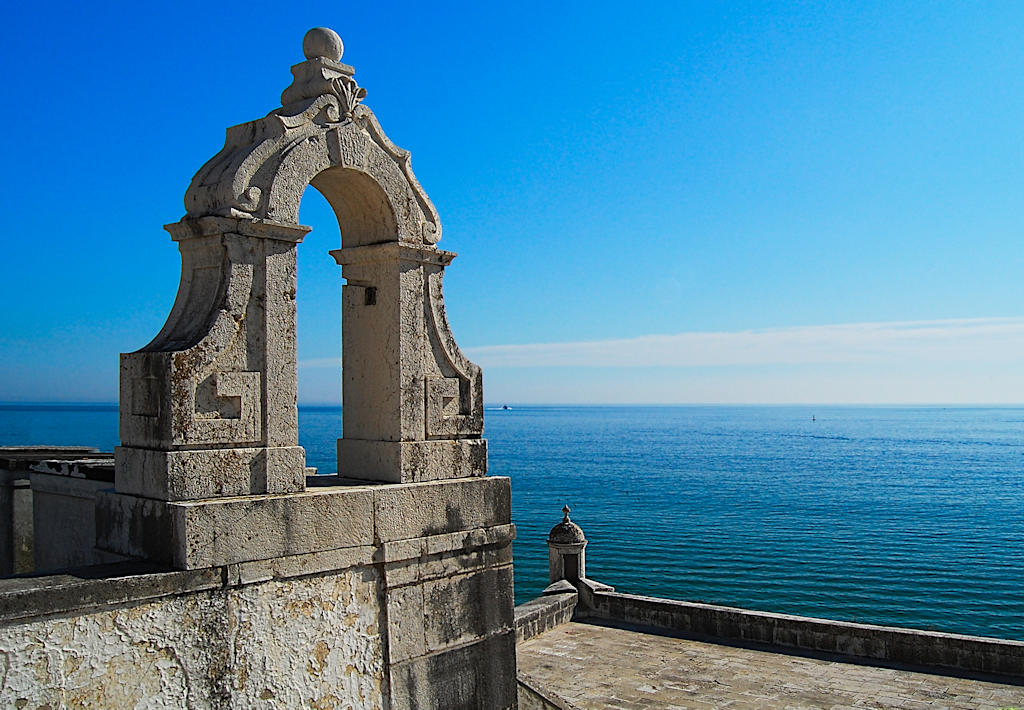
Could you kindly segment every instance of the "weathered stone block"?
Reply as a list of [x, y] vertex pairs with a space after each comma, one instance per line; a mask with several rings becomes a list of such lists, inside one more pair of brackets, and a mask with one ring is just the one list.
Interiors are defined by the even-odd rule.
[[373, 544], [373, 495], [371, 490], [359, 487], [345, 487], [285, 495], [254, 496], [181, 502], [164, 502], [107, 492], [97, 498], [97, 545], [105, 550], [167, 563], [179, 569], [191, 569]]
[[469, 642], [499, 630], [514, 628], [513, 572], [511, 565], [480, 571], [471, 574], [437, 579], [423, 584], [424, 628], [426, 647], [429, 652]]
[[475, 643], [459, 647], [434, 655], [421, 657], [390, 666], [391, 710], [503, 710], [514, 707], [516, 699], [515, 654], [515, 632], [510, 630], [483, 639]]
[[299, 446], [231, 448], [167, 451], [120, 446], [115, 449], [117, 465], [116, 490], [121, 493], [171, 501], [195, 500], [220, 496], [237, 496], [265, 493], [283, 493], [303, 491], [305, 486], [304, 450]]
[[477, 478], [379, 487], [374, 488], [375, 524], [377, 537], [381, 542], [422, 537], [510, 523], [510, 480], [504, 477]]
[[95, 514], [96, 548], [133, 558], [148, 560], [164, 564], [171, 564], [176, 546], [173, 516], [168, 505], [162, 501], [119, 494], [111, 490], [97, 492]]
[[[385, 561], [389, 586], [394, 587], [416, 583], [512, 563], [512, 541], [515, 536], [514, 525], [504, 525], [491, 528], [473, 530], [383, 544], [380, 557]], [[452, 544], [442, 549], [438, 541]], [[409, 547], [419, 549], [418, 555]]]
[[95, 498], [100, 491], [111, 488], [109, 482], [59, 475], [32, 473], [31, 477], [34, 530], [33, 550], [34, 556], [34, 572], [41, 573], [64, 569], [121, 561], [125, 557], [95, 549]]
[[386, 593], [386, 613], [388, 622], [390, 661], [395, 663], [470, 642], [501, 630], [512, 628], [514, 614], [511, 564], [501, 567], [481, 570], [468, 574], [440, 578], [423, 583], [388, 589]]
[[389, 662], [396, 663], [422, 656], [427, 652], [426, 637], [424, 630], [424, 595], [423, 585], [410, 585], [387, 590], [385, 594]]
[[397, 483], [405, 483], [484, 476], [487, 469], [487, 447], [485, 439], [450, 439], [423, 441], [374, 441], [344, 438], [338, 440], [339, 470], [344, 476], [357, 479]]

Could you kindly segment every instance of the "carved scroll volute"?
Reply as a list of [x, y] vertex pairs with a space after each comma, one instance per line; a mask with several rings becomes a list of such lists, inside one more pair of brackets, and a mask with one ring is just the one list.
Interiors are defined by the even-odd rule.
[[[443, 266], [426, 272], [426, 306], [428, 334], [440, 376], [427, 376], [426, 381], [426, 435], [431, 438], [448, 438], [481, 437], [483, 432], [483, 415], [482, 370], [465, 356], [457, 345], [446, 315], [443, 293]], [[446, 263], [456, 256], [450, 252], [441, 252], [450, 255]]]

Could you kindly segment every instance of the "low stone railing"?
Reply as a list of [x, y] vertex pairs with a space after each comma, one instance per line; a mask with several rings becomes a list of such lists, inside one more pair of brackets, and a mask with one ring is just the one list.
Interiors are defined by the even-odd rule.
[[516, 642], [519, 643], [530, 639], [561, 624], [566, 623], [571, 620], [577, 607], [578, 595], [576, 591], [545, 595], [515, 607], [515, 620]]
[[618, 593], [603, 585], [585, 579], [580, 581], [581, 603], [576, 608], [576, 620], [601, 620], [655, 628], [688, 637], [847, 657], [854, 660], [938, 670], [944, 672], [991, 675], [1024, 684], [1024, 642], [992, 638], [846, 622]]

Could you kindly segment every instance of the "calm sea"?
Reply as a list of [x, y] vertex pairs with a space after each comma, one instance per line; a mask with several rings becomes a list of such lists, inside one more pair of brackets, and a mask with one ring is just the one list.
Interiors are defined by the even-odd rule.
[[[950, 407], [516, 407], [510, 410], [490, 409], [485, 413], [491, 473], [512, 478], [517, 604], [536, 595], [547, 583], [546, 535], [567, 502], [588, 537], [588, 576], [627, 592], [848, 620], [1024, 639], [1024, 408]], [[0, 405], [0, 444], [90, 444], [109, 450], [117, 442], [115, 407]], [[307, 448], [307, 462], [325, 472], [335, 470], [335, 440], [341, 430], [340, 408], [300, 408], [300, 443]]]

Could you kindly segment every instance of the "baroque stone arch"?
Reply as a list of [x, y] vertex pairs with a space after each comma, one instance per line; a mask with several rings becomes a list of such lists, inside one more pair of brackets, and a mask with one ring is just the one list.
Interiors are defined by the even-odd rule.
[[442, 230], [438, 214], [411, 171], [409, 154], [387, 139], [353, 77], [355, 69], [340, 62], [343, 45], [334, 32], [320, 28], [308, 32], [303, 48], [308, 59], [292, 68], [294, 82], [282, 93], [282, 106], [263, 118], [228, 129], [224, 148], [198, 171], [185, 195], [186, 217], [166, 227], [182, 253], [182, 275], [176, 299], [162, 331], [144, 349], [121, 355], [120, 423], [116, 486], [117, 492], [169, 501], [304, 490], [305, 453], [298, 445], [296, 389], [296, 247], [310, 229], [297, 223], [302, 192], [310, 185], [322, 192], [338, 216], [343, 245], [331, 253], [343, 269], [343, 435], [339, 440], [339, 472], [346, 477], [397, 483], [483, 475], [486, 471], [486, 443], [482, 438], [482, 373], [457, 347], [445, 314], [442, 285], [444, 269], [456, 255], [436, 248]]

